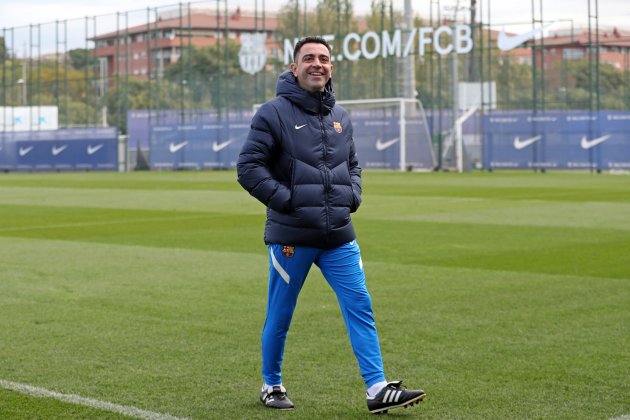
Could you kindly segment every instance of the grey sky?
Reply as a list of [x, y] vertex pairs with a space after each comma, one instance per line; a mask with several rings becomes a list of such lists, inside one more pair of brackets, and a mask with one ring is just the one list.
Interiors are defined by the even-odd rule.
[[[83, 0], [21, 0], [17, 1], [1, 0], [0, 5], [0, 28], [26, 25], [52, 21], [115, 13], [116, 11], [141, 10], [150, 7], [159, 7], [167, 5], [177, 6], [180, 2], [172, 0], [144, 0], [140, 1], [110, 0], [105, 1]], [[543, 14], [545, 19], [570, 19], [587, 21], [589, 0], [543, 0]], [[532, 3], [538, 6], [540, 1], [518, 1], [490, 0], [492, 16], [497, 19], [531, 20]], [[600, 24], [625, 25], [630, 27], [630, 0], [598, 0]], [[265, 1], [266, 9], [273, 9], [284, 4], [284, 0], [228, 0], [228, 8], [242, 7], [252, 9], [256, 1], [260, 8]], [[450, 12], [455, 4], [462, 6], [469, 4], [469, 0], [440, 0], [444, 15]], [[412, 4], [416, 13], [428, 14], [430, 0], [413, 0]], [[371, 0], [353, 0], [355, 9], [359, 11], [369, 10]], [[300, 0], [300, 4], [306, 4], [308, 8], [314, 6], [318, 0]], [[394, 5], [402, 9], [404, 0], [394, 0]], [[487, 8], [488, 0], [478, 0], [482, 7]], [[592, 11], [594, 11], [596, 0], [591, 0]], [[205, 3], [215, 4], [215, 1]]]
[[[0, 36], [2, 36], [2, 28], [22, 27], [15, 36], [13, 47], [21, 56], [21, 51], [28, 42], [29, 24], [48, 23], [40, 36], [45, 39], [41, 41], [42, 49], [50, 49], [54, 51], [55, 47], [44, 47], [46, 39], [57, 39], [54, 21], [71, 20], [68, 30], [69, 39], [75, 33], [85, 33], [85, 17], [108, 16], [97, 19], [97, 33], [116, 29], [117, 20], [121, 26], [125, 20], [116, 17], [116, 12], [137, 11], [129, 14], [146, 22], [146, 9], [171, 5], [178, 8], [179, 2], [171, 0], [107, 0], [103, 1], [85, 0], [20, 0], [16, 1], [0, 0]], [[522, 28], [531, 28], [532, 12], [532, 4], [536, 5], [536, 18], [540, 17], [539, 0], [528, 1], [478, 0], [482, 9], [482, 19], [487, 22], [488, 18], [487, 10], [491, 12], [490, 20], [497, 29], [504, 27], [509, 31], [518, 31]], [[588, 22], [588, 10], [589, 0], [543, 0], [542, 18], [546, 21], [558, 21], [551, 29], [571, 26], [585, 26]], [[599, 24], [604, 30], [614, 27], [630, 32], [630, 0], [590, 0], [592, 15], [597, 1], [599, 14]], [[233, 10], [238, 6], [244, 9], [252, 10], [256, 6], [261, 10], [264, 1], [265, 10], [277, 9], [287, 0], [228, 0], [228, 10]], [[452, 17], [455, 4], [465, 6], [469, 4], [469, 0], [440, 0], [442, 18]], [[431, 0], [412, 0], [414, 12], [422, 16], [428, 17]], [[357, 12], [368, 12], [372, 0], [353, 0], [354, 7]], [[318, 0], [300, 0], [300, 5], [314, 7]], [[404, 0], [392, 0], [397, 9], [403, 9]], [[203, 3], [211, 7], [216, 7], [216, 1]], [[458, 13], [460, 18], [468, 12], [462, 8]], [[77, 43], [85, 42], [85, 36], [79, 36]], [[435, 14], [437, 1], [433, 1]], [[67, 47], [80, 47], [84, 45], [71, 45]]]

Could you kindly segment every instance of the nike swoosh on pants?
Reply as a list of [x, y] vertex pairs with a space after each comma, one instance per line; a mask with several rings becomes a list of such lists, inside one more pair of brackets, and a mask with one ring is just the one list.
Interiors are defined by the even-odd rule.
[[272, 264], [273, 266], [287, 284], [289, 284], [290, 280], [290, 276], [289, 275], [283, 268], [277, 260], [272, 250], [270, 248], [270, 255], [272, 260]]

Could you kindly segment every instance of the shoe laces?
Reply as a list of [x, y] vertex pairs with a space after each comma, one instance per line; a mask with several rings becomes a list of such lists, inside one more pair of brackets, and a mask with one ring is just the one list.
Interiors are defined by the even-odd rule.
[[276, 396], [280, 398], [285, 398], [286, 396], [286, 389], [280, 386], [274, 386], [271, 391], [267, 394]]
[[404, 381], [392, 381], [387, 384], [385, 388], [396, 389], [406, 389], [406, 386], [402, 385], [402, 382]]

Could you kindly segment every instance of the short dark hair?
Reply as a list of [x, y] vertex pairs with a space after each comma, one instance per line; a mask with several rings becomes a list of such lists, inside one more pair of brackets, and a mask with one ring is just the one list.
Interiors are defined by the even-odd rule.
[[294, 48], [293, 57], [293, 61], [297, 63], [297, 57], [299, 52], [303, 45], [310, 43], [318, 43], [323, 45], [327, 47], [329, 54], [332, 54], [332, 49], [330, 45], [323, 37], [317, 36], [306, 36], [299, 40], [296, 44]]

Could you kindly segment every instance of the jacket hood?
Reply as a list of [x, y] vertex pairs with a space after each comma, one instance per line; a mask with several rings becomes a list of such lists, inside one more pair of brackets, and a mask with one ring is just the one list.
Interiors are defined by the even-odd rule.
[[328, 114], [334, 106], [336, 101], [331, 78], [327, 83], [323, 92], [312, 93], [305, 90], [299, 86], [296, 78], [291, 71], [285, 71], [279, 76], [276, 87], [276, 92], [277, 96], [285, 97], [307, 112], [316, 114], [319, 113]]

